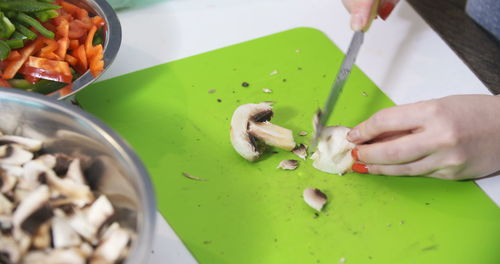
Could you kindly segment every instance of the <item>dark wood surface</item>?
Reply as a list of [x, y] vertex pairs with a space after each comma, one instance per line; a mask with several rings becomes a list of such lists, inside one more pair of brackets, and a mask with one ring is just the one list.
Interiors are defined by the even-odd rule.
[[455, 52], [486, 86], [493, 94], [500, 94], [500, 42], [492, 35], [477, 24], [473, 19], [469, 17], [465, 11], [466, 0], [407, 0], [412, 6]]

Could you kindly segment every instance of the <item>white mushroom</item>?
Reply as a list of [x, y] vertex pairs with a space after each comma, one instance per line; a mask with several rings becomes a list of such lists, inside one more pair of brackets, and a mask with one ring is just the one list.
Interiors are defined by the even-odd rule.
[[273, 115], [271, 103], [252, 104], [245, 104], [237, 108], [233, 114], [231, 122], [231, 142], [236, 151], [247, 160], [252, 161], [256, 161], [263, 151], [263, 148], [259, 147], [257, 140], [261, 141], [268, 145], [284, 149], [290, 151], [296, 146], [295, 142], [293, 138], [293, 134], [291, 130], [275, 125], [269, 122]]
[[91, 259], [90, 264], [110, 264], [114, 263], [119, 260], [119, 259], [126, 247], [130, 239], [129, 233], [124, 229], [120, 227], [118, 223], [115, 222], [110, 226], [104, 234], [102, 239], [100, 243], [96, 249]]
[[0, 164], [13, 165], [21, 165], [29, 161], [33, 158], [33, 153], [30, 152], [17, 145], [4, 145], [0, 146]]
[[14, 212], [13, 217], [13, 224], [17, 227], [19, 227], [23, 221], [33, 213], [37, 209], [43, 206], [49, 199], [49, 190], [46, 185], [42, 185], [28, 195], [26, 197], [19, 205]]
[[42, 141], [34, 139], [19, 136], [9, 135], [0, 135], [0, 145], [14, 144], [18, 145], [27, 150], [33, 152], [39, 151], [41, 149], [42, 145]]
[[75, 214], [69, 217], [69, 223], [71, 227], [89, 242], [96, 243], [96, 235], [99, 229], [104, 223], [107, 219], [113, 215], [114, 210], [111, 204], [108, 199], [104, 196], [100, 196], [91, 206], [81, 211], [76, 211]]
[[311, 158], [314, 160], [313, 165], [316, 169], [329, 173], [342, 175], [343, 174], [350, 171], [354, 161], [350, 152], [355, 148], [355, 145], [347, 140], [347, 134], [350, 130], [350, 128], [339, 126], [325, 127], [318, 142], [317, 148]]
[[277, 168], [279, 168], [285, 170], [294, 170], [299, 166], [299, 162], [296, 160], [284, 160], [280, 162]]
[[14, 206], [11, 201], [8, 200], [4, 195], [0, 193], [0, 215], [4, 215], [9, 214], [11, 213]]
[[327, 196], [322, 192], [318, 189], [314, 188], [306, 188], [303, 193], [303, 197], [305, 202], [311, 207], [318, 211], [322, 210], [327, 201]]
[[0, 263], [18, 263], [21, 258], [21, 251], [15, 240], [10, 237], [8, 237], [0, 236]]
[[72, 200], [72, 203], [78, 206], [79, 208], [91, 203], [94, 200], [94, 196], [91, 191], [89, 186], [85, 184], [78, 183], [71, 179], [67, 178], [61, 178], [56, 175], [53, 171], [49, 170], [46, 174], [48, 184], [62, 195], [63, 195]]
[[55, 167], [56, 163], [56, 156], [55, 156], [51, 154], [44, 154], [35, 159], [35, 161], [38, 161], [45, 165], [47, 168], [52, 169]]
[[4, 165], [6, 166], [0, 166], [0, 193], [4, 193], [4, 194], [12, 191], [16, 184], [19, 176], [22, 174], [23, 170], [21, 167], [15, 166], [10, 166]]
[[66, 178], [71, 179], [75, 182], [79, 184], [86, 184], [81, 165], [80, 159], [74, 159], [69, 165], [68, 170], [66, 176]]
[[48, 252], [38, 251], [33, 251], [27, 254], [24, 258], [22, 263], [25, 264], [85, 264], [86, 260], [79, 250], [75, 248], [69, 248], [67, 249], [56, 249]]
[[51, 222], [47, 222], [39, 226], [38, 230], [33, 234], [32, 240], [32, 244], [33, 248], [39, 249], [43, 249], [48, 248], [51, 246], [51, 241], [52, 241], [50, 229], [51, 227]]
[[36, 188], [41, 184], [45, 184], [47, 180], [46, 177], [50, 170], [45, 164], [38, 160], [33, 160], [24, 164], [23, 167], [24, 170], [22, 176], [19, 180], [19, 185], [16, 187], [26, 190], [32, 190]]
[[77, 246], [81, 244], [82, 242], [79, 236], [75, 231], [69, 224], [65, 218], [60, 216], [55, 215], [57, 216], [52, 219], [52, 232], [53, 242], [54, 248], [63, 248]]

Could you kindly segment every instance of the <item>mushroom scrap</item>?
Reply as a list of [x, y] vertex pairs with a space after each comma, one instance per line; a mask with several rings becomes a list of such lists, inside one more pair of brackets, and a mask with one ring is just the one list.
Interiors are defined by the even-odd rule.
[[241, 156], [250, 161], [256, 161], [263, 152], [266, 145], [277, 147], [288, 151], [292, 151], [296, 145], [294, 140], [292, 131], [274, 124], [270, 123], [273, 113], [271, 103], [266, 102], [257, 104], [245, 104], [237, 108], [233, 114], [231, 122], [231, 142], [234, 148]]
[[92, 190], [88, 184], [82, 166], [81, 160], [61, 153], [41, 155], [43, 141], [18, 136], [4, 135], [0, 132], [0, 263], [47, 264], [109, 264], [118, 263], [126, 257], [134, 234], [114, 220], [115, 209], [107, 197]]

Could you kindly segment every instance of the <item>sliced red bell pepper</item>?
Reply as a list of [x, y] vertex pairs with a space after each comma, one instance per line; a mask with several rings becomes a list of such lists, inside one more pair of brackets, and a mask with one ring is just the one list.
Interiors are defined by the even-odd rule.
[[64, 61], [60, 61], [52, 60], [30, 56], [28, 60], [21, 71], [23, 74], [38, 78], [67, 83], [70, 83], [72, 80], [72, 76], [70, 68], [68, 63]]
[[28, 46], [25, 47], [19, 51], [21, 55], [22, 56], [18, 59], [10, 62], [9, 63], [6, 67], [3, 73], [3, 78], [6, 79], [10, 79], [14, 78], [15, 75], [33, 53], [35, 53], [41, 44], [41, 38], [38, 38], [38, 39]]

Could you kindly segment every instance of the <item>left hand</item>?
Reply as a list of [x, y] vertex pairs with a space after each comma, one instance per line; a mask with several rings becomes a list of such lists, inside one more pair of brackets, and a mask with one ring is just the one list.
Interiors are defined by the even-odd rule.
[[348, 135], [348, 139], [355, 144], [360, 144], [352, 154], [360, 160], [352, 167], [356, 172], [390, 175], [420, 175], [437, 178], [458, 180], [475, 178], [487, 175], [500, 170], [500, 96], [482, 95], [459, 95], [383, 109], [354, 128]]

